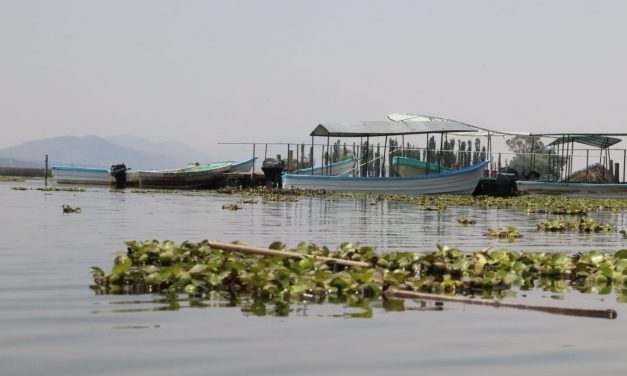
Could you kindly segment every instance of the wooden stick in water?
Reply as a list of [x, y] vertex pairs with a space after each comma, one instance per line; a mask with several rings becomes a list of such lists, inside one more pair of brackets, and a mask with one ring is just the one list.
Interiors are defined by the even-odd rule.
[[533, 305], [503, 302], [495, 300], [487, 300], [448, 296], [389, 288], [385, 292], [386, 298], [397, 298], [420, 299], [426, 300], [448, 302], [510, 308], [532, 310], [550, 313], [583, 317], [589, 317], [613, 319], [617, 318], [617, 311], [610, 309], [603, 310], [597, 309], [591, 309]]
[[[284, 251], [239, 244], [226, 243], [214, 241], [209, 241], [208, 244], [211, 248], [220, 249], [227, 251], [231, 251], [269, 256], [278, 256], [298, 258], [303, 258], [305, 255], [296, 252]], [[372, 267], [370, 263], [321, 256], [311, 256], [318, 260], [333, 262], [337, 264], [347, 266], [368, 267]]]

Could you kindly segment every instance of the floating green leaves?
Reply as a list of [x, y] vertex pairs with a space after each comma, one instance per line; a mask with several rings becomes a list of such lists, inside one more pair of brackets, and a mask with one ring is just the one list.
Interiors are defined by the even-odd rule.
[[63, 188], [55, 187], [42, 187], [44, 188], [39, 187], [41, 188], [36, 188], [36, 190], [47, 192], [56, 192], [60, 191], [69, 192], [85, 192], [85, 188], [75, 187], [67, 187]]
[[221, 207], [223, 208], [221, 209], [234, 211], [242, 209], [242, 207], [236, 204], [228, 204]]
[[421, 206], [426, 210], [443, 210], [451, 206], [492, 207], [507, 207], [524, 209], [526, 213], [542, 213], [558, 215], [574, 215], [583, 216], [591, 212], [602, 211], [611, 211], [615, 212], [627, 210], [627, 200], [615, 199], [577, 198], [558, 196], [527, 196], [505, 197], [446, 195], [422, 196], [408, 196], [388, 194], [388, 195], [368, 193], [331, 192], [324, 190], [274, 189], [263, 187], [248, 188], [236, 187], [224, 187], [216, 191], [227, 194], [237, 194], [263, 197], [270, 201], [282, 201], [275, 196], [295, 197], [304, 196], [308, 197], [317, 196], [325, 196], [373, 199], [377, 201], [388, 201], [412, 203]]
[[459, 224], [466, 225], [472, 225], [476, 224], [476, 220], [466, 216], [467, 217], [462, 217], [457, 219], [457, 221]]
[[509, 241], [513, 241], [517, 238], [521, 238], [522, 234], [513, 226], [507, 226], [509, 227], [495, 229], [491, 228], [487, 228], [487, 236], [490, 238], [508, 239]]
[[583, 233], [598, 232], [611, 232], [616, 231], [615, 225], [599, 223], [590, 218], [581, 217], [573, 221], [551, 220], [538, 224], [538, 229], [549, 232], [557, 232], [574, 231]]
[[0, 182], [23, 182], [27, 180], [27, 179], [23, 177], [5, 176], [0, 176]]
[[74, 192], [85, 192], [85, 188], [71, 187], [63, 188], [53, 187], [49, 187], [29, 188], [21, 186], [17, 186], [15, 187], [11, 187], [12, 190], [26, 191], [27, 190], [35, 190], [47, 192], [55, 192], [59, 191]]
[[[248, 297], [254, 301], [269, 302], [282, 306], [286, 303], [308, 301], [312, 302], [353, 300], [355, 304], [364, 299], [378, 299], [390, 287], [434, 293], [477, 295], [487, 297], [506, 295], [513, 285], [523, 289], [538, 287], [558, 293], [573, 289], [588, 293], [606, 293], [615, 289], [620, 292], [627, 281], [627, 250], [621, 250], [613, 254], [598, 252], [570, 255], [563, 253], [523, 252], [500, 249], [468, 253], [441, 245], [436, 251], [425, 253], [397, 252], [378, 254], [370, 247], [362, 247], [354, 243], [343, 243], [334, 251], [303, 242], [290, 251], [302, 257], [262, 256], [221, 250], [210, 247], [207, 241], [196, 243], [185, 242], [178, 244], [171, 241], [160, 242], [154, 240], [142, 242], [127, 241], [127, 251], [117, 253], [110, 273], [93, 266], [94, 290], [98, 293], [122, 294], [160, 292], [171, 298], [183, 293], [193, 299], [209, 298], [215, 292]], [[318, 260], [316, 256], [323, 256], [369, 262], [373, 267], [344, 267], [335, 263]], [[275, 241], [269, 248], [277, 250], [287, 250], [287, 245]], [[249, 309], [262, 310], [261, 305]]]

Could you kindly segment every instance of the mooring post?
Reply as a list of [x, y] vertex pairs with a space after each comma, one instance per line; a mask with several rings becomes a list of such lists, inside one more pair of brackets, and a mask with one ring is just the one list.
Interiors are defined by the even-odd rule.
[[45, 158], [45, 188], [47, 188], [48, 172], [48, 156], [46, 153]]
[[255, 164], [256, 155], [255, 157], [256, 150], [255, 149], [256, 144], [254, 142], [253, 145], [253, 154], [252, 152], [253, 163], [251, 173], [251, 181], [253, 184], [254, 186], [254, 182]]
[[586, 149], [586, 168], [585, 175], [586, 179], [585, 182], [588, 183], [589, 167], [589, 149]]

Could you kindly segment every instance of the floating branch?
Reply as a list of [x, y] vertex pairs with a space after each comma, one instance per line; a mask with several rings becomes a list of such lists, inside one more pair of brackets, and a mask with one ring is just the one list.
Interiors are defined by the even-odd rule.
[[467, 304], [519, 309], [539, 311], [548, 313], [575, 316], [614, 319], [617, 317], [617, 312], [612, 309], [604, 309], [606, 310], [593, 309], [561, 307], [513, 303], [504, 302], [496, 300], [476, 299], [417, 292], [413, 291], [401, 290], [391, 288], [386, 290], [384, 294], [388, 298], [401, 298], [426, 300]]
[[[214, 241], [208, 241], [207, 243], [210, 247], [227, 251], [231, 251], [268, 256], [276, 256], [298, 258], [306, 257], [306, 255], [299, 253], [252, 246], [242, 244], [230, 243], [226, 243]], [[319, 256], [313, 256], [314, 259], [327, 262], [332, 262], [340, 265], [362, 267], [371, 267], [370, 263], [348, 260], [338, 258]]]

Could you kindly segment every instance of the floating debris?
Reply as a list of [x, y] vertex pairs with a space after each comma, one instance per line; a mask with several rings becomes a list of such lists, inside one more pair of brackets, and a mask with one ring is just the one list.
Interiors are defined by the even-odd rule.
[[251, 199], [247, 199], [245, 200], [241, 200], [240, 203], [245, 204], [256, 204], [259, 202], [256, 200]]
[[63, 213], [81, 213], [81, 209], [80, 207], [76, 207], [74, 208], [69, 205], [65, 204], [63, 206]]
[[466, 216], [467, 217], [462, 217], [457, 219], [457, 221], [459, 224], [466, 225], [472, 225], [476, 224], [476, 220]]
[[45, 187], [43, 189], [42, 187], [36, 188], [29, 188], [21, 186], [17, 186], [15, 187], [11, 187], [12, 190], [17, 190], [21, 191], [30, 190], [35, 190], [47, 192], [65, 191], [70, 192], [85, 192], [85, 188], [79, 188], [75, 187], [69, 188]]
[[230, 210], [234, 211], [242, 209], [242, 207], [237, 205], [238, 204], [227, 204], [222, 206], [222, 209], [226, 210]]
[[36, 188], [36, 190], [47, 192], [55, 192], [59, 191], [70, 192], [85, 192], [85, 188], [75, 187], [60, 188], [56, 187], [43, 187], [45, 188], [38, 187], [40, 188]]

